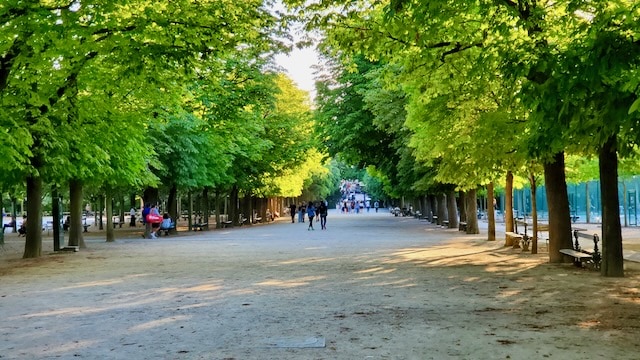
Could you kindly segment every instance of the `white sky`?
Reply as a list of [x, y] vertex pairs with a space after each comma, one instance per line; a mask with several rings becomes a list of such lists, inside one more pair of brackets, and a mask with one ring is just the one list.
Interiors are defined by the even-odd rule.
[[276, 56], [276, 63], [286, 69], [288, 75], [297, 85], [301, 89], [309, 92], [312, 98], [315, 92], [314, 77], [312, 66], [317, 65], [319, 62], [315, 49], [309, 48], [303, 49], [295, 49], [288, 55], [281, 54]]

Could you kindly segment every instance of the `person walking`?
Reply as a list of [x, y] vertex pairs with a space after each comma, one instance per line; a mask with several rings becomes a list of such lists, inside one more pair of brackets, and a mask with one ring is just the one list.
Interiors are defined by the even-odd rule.
[[298, 222], [304, 223], [305, 221], [305, 213], [306, 211], [304, 203], [302, 203], [298, 208]]
[[307, 215], [309, 219], [309, 223], [308, 230], [315, 230], [313, 227], [313, 220], [315, 216], [316, 210], [314, 206], [313, 202], [310, 201], [306, 209]]
[[375, 212], [377, 213], [378, 211], [379, 206], [379, 202], [376, 200], [374, 203]]
[[319, 205], [317, 210], [319, 218], [320, 218], [321, 229], [324, 230], [326, 229], [326, 224], [327, 218], [328, 208], [325, 202], [321, 201], [320, 205]]
[[291, 222], [294, 223], [295, 223], [295, 221], [296, 207], [295, 203], [291, 203], [289, 209], [290, 207]]

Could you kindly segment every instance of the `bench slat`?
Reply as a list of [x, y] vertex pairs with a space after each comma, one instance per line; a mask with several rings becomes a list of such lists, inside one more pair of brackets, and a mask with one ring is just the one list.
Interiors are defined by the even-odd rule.
[[572, 257], [580, 259], [591, 259], [593, 256], [589, 254], [582, 252], [576, 251], [572, 249], [560, 249], [559, 252]]

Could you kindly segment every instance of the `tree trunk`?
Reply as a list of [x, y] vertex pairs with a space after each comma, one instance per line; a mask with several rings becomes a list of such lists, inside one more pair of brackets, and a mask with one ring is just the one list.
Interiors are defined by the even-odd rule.
[[246, 192], [242, 200], [242, 214], [243, 218], [248, 219], [247, 223], [251, 225], [252, 213], [252, 197], [250, 193], [251, 192]]
[[[180, 214], [178, 210], [178, 202], [177, 187], [174, 183], [170, 188], [169, 191], [167, 204], [168, 208], [166, 212], [167, 212], [172, 220], [177, 224], [180, 217]], [[175, 234], [177, 230], [172, 228], [169, 231], [170, 234]]]
[[466, 222], [467, 220], [466, 208], [465, 199], [465, 192], [461, 190], [458, 195], [458, 204], [460, 217], [460, 221], [462, 222]]
[[239, 203], [239, 192], [238, 188], [235, 184], [232, 188], [229, 199], [230, 204], [229, 205], [229, 220], [235, 225], [241, 225], [239, 221], [239, 213], [238, 209]]
[[537, 206], [536, 193], [537, 191], [535, 174], [531, 173], [529, 178], [530, 182], [531, 191], [532, 213], [532, 223], [533, 221], [532, 231], [531, 254], [538, 254], [538, 223]]
[[202, 192], [201, 206], [202, 210], [202, 218], [201, 222], [204, 223], [209, 223], [210, 212], [209, 199], [209, 188], [205, 187]]
[[473, 189], [466, 192], [465, 199], [465, 203], [467, 223], [467, 234], [479, 234], [478, 220], [477, 213], [477, 200], [476, 189]]
[[512, 172], [508, 171], [506, 176], [505, 191], [505, 208], [503, 211], [505, 219], [505, 232], [514, 232], [513, 203], [513, 181], [514, 177]]
[[83, 229], [83, 217], [82, 213], [83, 193], [83, 189], [82, 182], [73, 178], [69, 184], [70, 212], [69, 244], [71, 246], [78, 246], [83, 249], [86, 248], [82, 233]]
[[560, 249], [567, 248], [572, 248], [571, 227], [569, 205], [565, 175], [564, 152], [555, 154], [553, 162], [544, 164], [544, 171], [546, 190], [546, 194], [549, 211], [549, 261], [552, 263], [562, 263], [565, 259], [564, 255], [559, 252]]
[[447, 196], [448, 206], [447, 205], [448, 210], [449, 228], [458, 228], [459, 225], [458, 220], [458, 212], [456, 200], [456, 194], [454, 190], [451, 190]]
[[494, 183], [490, 181], [487, 185], [487, 193], [488, 203], [487, 207], [488, 227], [488, 234], [487, 241], [495, 241], [496, 239], [495, 213], [495, 209], [493, 201], [495, 196], [494, 193]]
[[220, 220], [221, 210], [221, 204], [220, 193], [218, 189], [215, 189], [214, 208], [215, 214], [216, 228], [220, 228], [222, 227], [221, 218]]
[[586, 223], [590, 223], [590, 218], [591, 206], [588, 182], [585, 182], [585, 186], [586, 204], [586, 220], [585, 218]]
[[23, 258], [36, 258], [41, 256], [42, 244], [42, 179], [38, 176], [29, 175], [26, 180], [27, 192], [27, 217], [25, 248]]
[[106, 242], [115, 242], [115, 238], [113, 222], [113, 205], [112, 190], [106, 190], [105, 192], [106, 218], [107, 222], [106, 227], [107, 227], [106, 236]]
[[438, 220], [437, 224], [439, 225], [443, 225], [443, 221], [447, 220], [447, 210], [446, 195], [444, 194], [439, 194], [437, 197], [437, 212]]
[[600, 150], [599, 155], [599, 162], [602, 211], [602, 254], [601, 275], [608, 277], [624, 277], [622, 240], [619, 213], [617, 158], [617, 144], [615, 135], [607, 140]]

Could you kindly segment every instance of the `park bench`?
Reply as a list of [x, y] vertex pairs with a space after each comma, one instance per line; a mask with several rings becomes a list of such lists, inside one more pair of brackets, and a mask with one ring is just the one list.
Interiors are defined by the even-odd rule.
[[[517, 219], [515, 222], [515, 232], [523, 236], [521, 240], [522, 243], [523, 251], [527, 251], [532, 237], [528, 235], [527, 230], [529, 226], [533, 227], [533, 223], [529, 223], [524, 220]], [[549, 232], [549, 224], [545, 223], [541, 223], [537, 222], [537, 229], [538, 233], [541, 232]], [[523, 227], [523, 231], [518, 231], [518, 227], [519, 225]], [[548, 249], [548, 238], [545, 238], [546, 244]]]
[[524, 236], [515, 232], [505, 232], [505, 237], [506, 239], [505, 246], [511, 246], [515, 249], [516, 248], [520, 248], [520, 244], [523, 240]]
[[194, 231], [200, 230], [201, 231], [208, 229], [208, 223], [206, 222], [199, 222], [191, 225], [191, 229]]
[[258, 213], [254, 213], [253, 217], [253, 221], [254, 225], [256, 223], [261, 223], [262, 221], [262, 217], [260, 217]]
[[461, 231], [462, 231], [466, 232], [467, 230], [467, 222], [461, 222], [463, 221], [459, 222], [459, 226], [458, 230]]
[[117, 225], [118, 226], [121, 228], [122, 228], [123, 222], [120, 221], [120, 217], [118, 216], [113, 216], [112, 219], [113, 228], [115, 229]]
[[442, 226], [443, 226], [447, 228], [449, 227], [449, 221], [447, 220], [443, 220], [442, 222]]
[[[600, 267], [601, 257], [598, 247], [599, 238], [597, 234], [590, 234], [582, 232], [578, 230], [574, 230], [573, 235], [575, 239], [575, 242], [572, 249], [560, 249], [559, 252], [565, 255], [572, 257], [574, 260], [574, 266], [582, 267], [584, 262], [592, 264], [594, 268], [598, 269]], [[579, 238], [594, 240], [594, 245], [593, 249], [582, 249], [579, 243]]]

